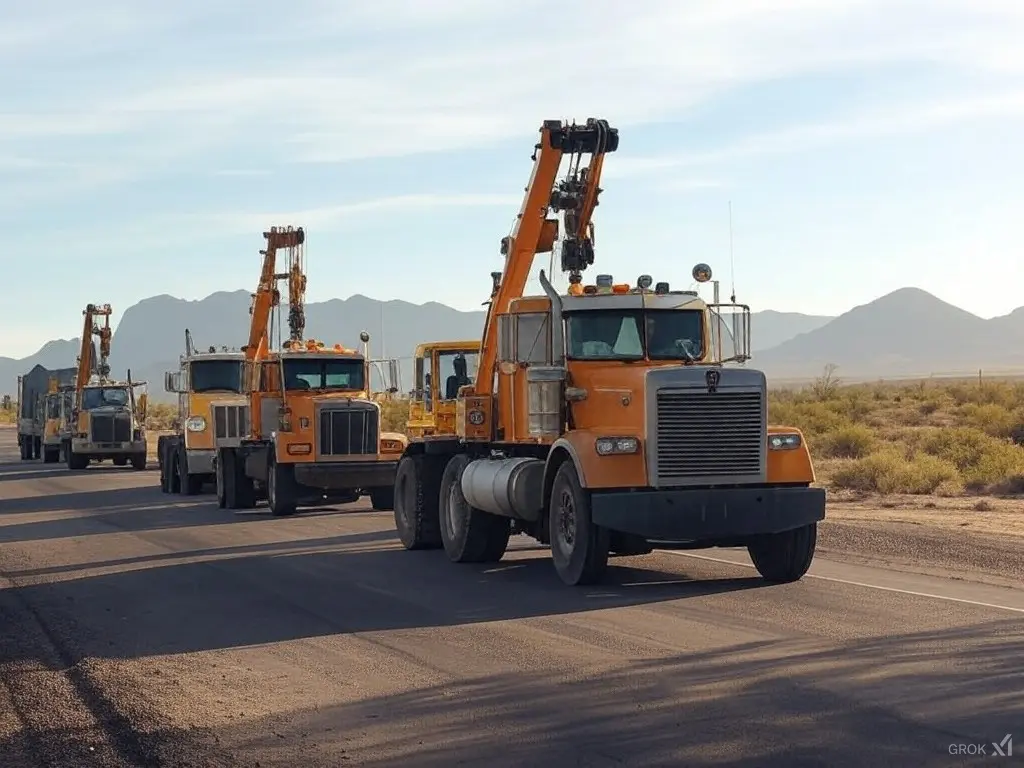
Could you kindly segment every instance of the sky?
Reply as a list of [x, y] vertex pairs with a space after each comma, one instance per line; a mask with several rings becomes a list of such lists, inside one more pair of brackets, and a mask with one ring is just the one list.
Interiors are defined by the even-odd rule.
[[641, 0], [635, 3], [520, 0], [375, 0], [371, 3], [293, 0], [286, 7], [263, 0], [144, 2], [39, 0], [6, 9], [0, 36], [0, 207], [6, 311], [0, 318], [0, 356], [27, 357], [49, 339], [76, 337], [86, 302], [112, 303], [116, 319], [133, 303], [157, 293], [198, 300], [218, 290], [255, 289], [264, 230], [273, 224], [305, 227], [309, 302], [363, 295], [477, 310], [490, 292], [489, 272], [501, 269], [500, 241], [515, 221], [542, 120], [604, 118], [620, 131], [620, 146], [607, 160], [595, 222], [596, 263], [590, 270], [632, 282], [640, 272], [688, 289], [694, 263], [709, 263], [724, 290], [752, 308], [835, 315], [904, 286], [916, 286], [986, 318], [1024, 306], [1024, 47], [1024, 1], [996, 0]]

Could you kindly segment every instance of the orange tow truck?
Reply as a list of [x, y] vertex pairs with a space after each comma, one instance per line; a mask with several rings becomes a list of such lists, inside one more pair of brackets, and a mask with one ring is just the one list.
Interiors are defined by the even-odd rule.
[[[453, 563], [500, 561], [513, 534], [526, 534], [550, 546], [555, 570], [565, 585], [582, 585], [602, 580], [610, 554], [637, 555], [659, 548], [690, 549], [744, 546], [762, 577], [771, 583], [799, 580], [807, 571], [815, 550], [817, 523], [825, 517], [825, 490], [812, 487], [815, 475], [806, 444], [798, 428], [768, 425], [766, 376], [749, 367], [749, 307], [704, 302], [695, 290], [676, 290], [646, 274], [626, 283], [601, 274], [588, 284], [581, 274], [595, 262], [593, 223], [604, 159], [618, 148], [619, 133], [604, 120], [590, 119], [581, 125], [546, 120], [541, 127], [529, 184], [513, 232], [501, 241], [504, 271], [492, 274], [493, 281], [476, 378], [457, 393], [455, 435], [428, 435], [407, 445], [398, 468], [395, 493], [396, 528], [406, 549], [441, 548]], [[542, 295], [522, 295], [537, 253], [550, 253], [557, 245], [569, 290], [560, 294], [541, 270]], [[728, 313], [741, 320], [734, 354], [718, 354]], [[711, 269], [701, 263], [692, 272], [697, 284], [711, 280]], [[557, 178], [566, 155], [570, 160], [565, 177]]]

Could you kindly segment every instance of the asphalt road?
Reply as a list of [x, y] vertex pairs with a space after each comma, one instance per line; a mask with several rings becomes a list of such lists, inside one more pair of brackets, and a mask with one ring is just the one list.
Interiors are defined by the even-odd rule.
[[[306, 512], [288, 520], [218, 510], [211, 499], [160, 495], [156, 473], [98, 467], [79, 472], [16, 460], [12, 430], [0, 431], [0, 765], [377, 766], [905, 766], [1008, 764], [1024, 759], [1024, 590], [818, 558], [806, 580], [785, 586], [763, 586], [742, 551], [722, 550], [615, 560], [608, 585], [573, 590], [558, 583], [545, 552], [522, 543], [497, 566], [455, 566], [437, 552], [404, 552], [395, 541], [392, 518], [358, 505]], [[950, 750], [993, 750], [1009, 733], [1020, 740], [1013, 758], [953, 756]]]

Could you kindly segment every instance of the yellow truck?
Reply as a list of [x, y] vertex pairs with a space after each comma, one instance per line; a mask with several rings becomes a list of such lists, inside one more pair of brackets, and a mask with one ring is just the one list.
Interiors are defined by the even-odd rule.
[[475, 379], [480, 349], [480, 340], [467, 341], [440, 341], [421, 344], [416, 347], [414, 359], [414, 388], [410, 395], [409, 415], [406, 427], [407, 436], [415, 439], [437, 434], [455, 434], [455, 412], [458, 389]]
[[164, 390], [177, 395], [178, 413], [173, 425], [173, 434], [159, 436], [157, 450], [161, 492], [195, 495], [202, 491], [204, 482], [215, 483], [215, 457], [219, 447], [237, 447], [242, 437], [248, 434], [249, 401], [243, 390], [244, 352], [211, 346], [204, 350], [195, 349], [190, 331], [185, 329], [185, 352], [180, 357], [178, 370], [166, 372], [164, 376]]

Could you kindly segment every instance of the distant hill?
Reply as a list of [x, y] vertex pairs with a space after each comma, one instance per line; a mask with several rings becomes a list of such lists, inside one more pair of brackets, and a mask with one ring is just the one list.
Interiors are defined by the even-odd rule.
[[846, 312], [818, 328], [802, 333], [755, 356], [756, 365], [772, 375], [799, 376], [817, 375], [830, 363], [839, 366], [840, 370], [856, 376], [891, 376], [974, 370], [981, 368], [1003, 369], [1024, 365], [1024, 307], [1004, 317], [985, 320], [916, 288], [904, 288]]
[[751, 335], [752, 349], [754, 353], [772, 348], [800, 334], [815, 330], [823, 326], [835, 318], [828, 316], [805, 315], [799, 313], [766, 310], [751, 314]]
[[[903, 288], [834, 318], [768, 310], [752, 314], [753, 364], [775, 377], [801, 378], [819, 375], [826, 364], [835, 363], [846, 376], [894, 376], [1024, 365], [1024, 307], [1002, 317], [985, 320], [915, 288]], [[157, 402], [168, 399], [162, 391], [162, 372], [174, 368], [184, 347], [184, 328], [190, 328], [196, 345], [242, 345], [247, 334], [251, 299], [249, 291], [217, 292], [201, 300], [186, 300], [164, 295], [147, 298], [128, 308], [114, 331], [111, 363], [115, 374], [122, 377], [129, 366], [135, 380], [148, 380], [151, 397]], [[419, 305], [397, 300], [382, 302], [361, 295], [307, 304], [307, 337], [356, 346], [362, 329], [371, 333], [371, 355], [400, 358], [403, 389], [410, 389], [412, 381], [412, 353], [417, 343], [438, 339], [478, 338], [482, 331], [484, 311], [463, 312], [435, 302]], [[0, 358], [0, 393], [14, 392], [16, 377], [39, 363], [51, 369], [73, 365], [78, 348], [78, 339], [48, 341], [36, 354], [24, 359]]]
[[[112, 340], [111, 364], [114, 375], [124, 377], [131, 367], [133, 380], [148, 381], [151, 400], [158, 402], [168, 399], [162, 388], [163, 371], [175, 368], [179, 356], [184, 349], [184, 329], [190, 328], [195, 344], [200, 348], [210, 345], [241, 346], [247, 338], [251, 295], [248, 290], [217, 292], [201, 300], [186, 300], [164, 295], [147, 298], [128, 308], [117, 325]], [[482, 331], [484, 311], [463, 312], [435, 302], [419, 305], [397, 300], [381, 302], [359, 294], [349, 298], [310, 303], [306, 307], [306, 337], [358, 347], [360, 331], [366, 330], [371, 336], [370, 347], [371, 356], [380, 358], [382, 351], [388, 356], [400, 358], [403, 388], [411, 389], [412, 371], [411, 358], [416, 344], [435, 339], [478, 338]], [[20, 360], [0, 357], [0, 393], [16, 391], [16, 377], [38, 364], [51, 368], [73, 365], [79, 346], [79, 339], [49, 342], [34, 355]]]

